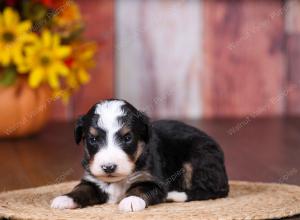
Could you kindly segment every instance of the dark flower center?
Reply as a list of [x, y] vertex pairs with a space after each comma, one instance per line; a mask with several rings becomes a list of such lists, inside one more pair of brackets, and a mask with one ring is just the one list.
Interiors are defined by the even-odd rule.
[[40, 61], [43, 66], [48, 66], [51, 62], [51, 61], [50, 57], [46, 56], [42, 56], [40, 60]]
[[5, 31], [2, 35], [2, 39], [6, 42], [10, 43], [14, 41], [15, 40], [15, 36], [12, 32], [7, 31], [6, 33]]

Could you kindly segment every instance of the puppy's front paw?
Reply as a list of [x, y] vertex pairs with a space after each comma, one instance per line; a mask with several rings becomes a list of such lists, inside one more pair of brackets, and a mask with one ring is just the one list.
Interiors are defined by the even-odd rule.
[[146, 203], [142, 198], [135, 196], [131, 196], [124, 198], [119, 204], [119, 210], [126, 212], [132, 212], [139, 211], [145, 209], [146, 205]]
[[57, 197], [53, 200], [51, 204], [51, 208], [60, 209], [74, 209], [78, 207], [78, 206], [73, 200], [73, 199], [67, 196], [59, 196]]

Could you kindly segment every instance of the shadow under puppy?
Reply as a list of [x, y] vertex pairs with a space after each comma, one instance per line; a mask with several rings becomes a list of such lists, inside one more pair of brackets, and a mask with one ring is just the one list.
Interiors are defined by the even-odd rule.
[[130, 212], [142, 210], [148, 206], [168, 201], [181, 202], [222, 198], [227, 196], [229, 191], [228, 178], [225, 170], [223, 153], [218, 144], [202, 131], [178, 121], [163, 120], [150, 123], [148, 117], [139, 111], [126, 101], [120, 100], [106, 100], [94, 105], [87, 114], [79, 118], [75, 130], [75, 140], [78, 145], [82, 140], [84, 145], [84, 158], [82, 162], [85, 172], [81, 182], [69, 193], [55, 198], [52, 202], [52, 208], [67, 209], [80, 208], [97, 204], [108, 203], [119, 203], [119, 210]]

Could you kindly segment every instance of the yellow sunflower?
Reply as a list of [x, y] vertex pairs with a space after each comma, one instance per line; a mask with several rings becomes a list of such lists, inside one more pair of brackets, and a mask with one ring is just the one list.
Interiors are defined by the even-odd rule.
[[81, 17], [80, 11], [78, 6], [75, 2], [71, 1], [70, 1], [61, 6], [61, 10], [57, 11], [57, 16], [54, 17], [54, 21], [60, 26], [63, 26], [70, 25], [70, 23], [75, 22], [80, 22], [82, 18]]
[[58, 11], [57, 12], [56, 16], [54, 16], [53, 20], [55, 25], [52, 27], [55, 32], [59, 33], [62, 37], [66, 38], [73, 37], [73, 35], [75, 35], [79, 33], [82, 28], [83, 24], [81, 14], [78, 5], [73, 1], [69, 1], [62, 5]]
[[59, 94], [61, 99], [62, 99], [63, 103], [67, 104], [73, 92], [78, 89], [82, 85], [88, 83], [90, 80], [90, 76], [87, 70], [95, 65], [94, 57], [96, 50], [96, 43], [80, 43], [74, 43], [72, 46], [72, 54], [65, 62], [70, 69], [70, 73], [66, 76], [65, 87], [54, 91], [54, 95]]
[[64, 60], [71, 52], [71, 47], [61, 45], [60, 41], [60, 37], [56, 34], [51, 35], [51, 34], [48, 30], [42, 31], [41, 39], [34, 44], [25, 48], [25, 61], [22, 67], [21, 66], [22, 72], [28, 71], [30, 75], [29, 76], [29, 85], [33, 88], [37, 87], [43, 82], [48, 82], [52, 89], [60, 89], [60, 83], [59, 76], [66, 77], [69, 73], [69, 68], [65, 65]]
[[24, 44], [35, 41], [35, 35], [30, 31], [32, 25], [30, 21], [26, 21], [20, 22], [20, 18], [17, 12], [11, 8], [7, 7], [1, 15], [0, 13], [0, 62], [3, 66], [7, 66], [13, 63], [16, 64], [23, 61], [22, 51], [23, 51]]
[[72, 52], [73, 51], [70, 64], [71, 74], [68, 75], [67, 80], [68, 86], [73, 89], [77, 89], [80, 85], [88, 83], [90, 79], [90, 74], [89, 76], [88, 69], [89, 69], [95, 65], [94, 61], [94, 57], [96, 50], [96, 44], [92, 43], [81, 43], [79, 44], [75, 44], [74, 43]]

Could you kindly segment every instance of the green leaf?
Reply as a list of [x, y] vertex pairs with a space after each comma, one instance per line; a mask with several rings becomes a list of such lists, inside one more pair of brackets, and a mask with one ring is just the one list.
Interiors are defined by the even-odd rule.
[[23, 12], [25, 19], [29, 19], [34, 22], [36, 22], [45, 19], [46, 14], [48, 9], [41, 4], [35, 2], [29, 1], [24, 1], [23, 6]]
[[79, 38], [82, 34], [84, 30], [85, 29], [81, 26], [79, 27], [77, 27], [74, 31], [69, 34], [69, 36], [64, 37], [63, 35], [62, 37], [62, 43], [65, 44], [69, 44]]
[[13, 67], [8, 67], [6, 68], [5, 68], [2, 74], [3, 74], [0, 79], [0, 84], [4, 85], [5, 86], [10, 86], [15, 83], [15, 82], [17, 78], [17, 72], [15, 68]]

